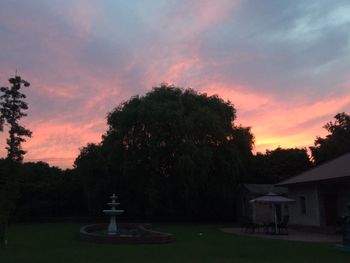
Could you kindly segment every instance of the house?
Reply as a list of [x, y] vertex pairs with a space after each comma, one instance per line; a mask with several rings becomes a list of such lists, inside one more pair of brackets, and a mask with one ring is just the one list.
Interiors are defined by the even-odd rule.
[[[286, 196], [288, 193], [288, 188], [284, 187], [278, 187], [271, 184], [242, 184], [239, 188], [237, 197], [237, 213], [238, 219], [244, 218], [248, 218], [255, 223], [272, 222], [274, 213], [272, 205], [260, 204], [255, 203], [253, 204], [249, 202], [251, 200], [261, 196], [265, 195], [270, 192], [273, 192], [277, 194]], [[288, 206], [278, 206], [277, 211], [278, 217], [281, 219], [283, 216], [288, 214]]]
[[289, 197], [296, 200], [296, 204], [289, 207], [290, 220], [290, 224], [323, 227], [337, 225], [346, 212], [347, 203], [350, 202], [350, 153], [318, 166], [301, 174], [276, 184], [276, 186], [281, 186], [288, 187], [288, 191]]

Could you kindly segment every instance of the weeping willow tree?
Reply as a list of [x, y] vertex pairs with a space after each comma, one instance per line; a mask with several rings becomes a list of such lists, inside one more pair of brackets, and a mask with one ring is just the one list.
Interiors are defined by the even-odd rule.
[[209, 96], [190, 89], [182, 89], [165, 84], [155, 88], [144, 96], [135, 96], [115, 108], [108, 116], [108, 123], [109, 127], [100, 144], [83, 148], [75, 163], [77, 169], [88, 182], [93, 182], [87, 192], [96, 194], [93, 200], [102, 199], [109, 193], [96, 192], [96, 185], [101, 184], [105, 189], [112, 188], [118, 193], [130, 216], [185, 218], [189, 219], [202, 218], [231, 218], [234, 210], [234, 199], [235, 187], [240, 179], [246, 175], [249, 160], [251, 156], [253, 137], [249, 129], [235, 125], [236, 111], [234, 107], [229, 101], [225, 101], [217, 96]]

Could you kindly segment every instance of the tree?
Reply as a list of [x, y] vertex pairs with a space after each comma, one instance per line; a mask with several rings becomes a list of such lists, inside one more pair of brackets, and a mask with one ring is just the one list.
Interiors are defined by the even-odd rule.
[[82, 188], [82, 195], [85, 197], [88, 214], [91, 216], [100, 216], [102, 208], [105, 204], [106, 197], [113, 191], [112, 187], [113, 185], [106, 171], [106, 162], [102, 155], [102, 149], [101, 145], [90, 143], [87, 146], [82, 148], [79, 155], [76, 159], [74, 163]]
[[340, 156], [346, 153], [350, 152], [350, 116], [343, 112], [337, 114], [334, 116], [335, 120], [334, 122], [328, 122], [324, 127], [329, 133], [325, 138], [317, 137], [314, 143], [314, 146], [310, 148], [312, 155], [315, 164], [320, 164]]
[[75, 216], [77, 215], [81, 216], [84, 212], [84, 202], [82, 202], [81, 191], [80, 185], [77, 179], [70, 170], [63, 171], [56, 167], [52, 167], [44, 162], [26, 162], [28, 163], [18, 164], [18, 174], [17, 178], [18, 184], [19, 198], [17, 198], [15, 209], [11, 214], [11, 218], [23, 220], [30, 219], [37, 217]]
[[15, 207], [16, 200], [18, 195], [17, 174], [17, 164], [7, 159], [0, 159], [0, 248], [6, 244], [6, 231], [9, 217]]
[[18, 190], [18, 182], [17, 180], [19, 164], [22, 162], [25, 151], [22, 150], [21, 143], [25, 141], [24, 137], [31, 137], [31, 131], [22, 126], [18, 123], [20, 119], [26, 115], [23, 111], [28, 109], [27, 105], [23, 100], [26, 96], [20, 92], [22, 85], [28, 87], [30, 84], [19, 76], [15, 76], [14, 78], [10, 78], [9, 81], [12, 86], [10, 87], [1, 87], [0, 91], [2, 94], [0, 97], [0, 131], [3, 131], [4, 125], [9, 125], [9, 137], [7, 140], [7, 146], [6, 148], [8, 152], [7, 159], [3, 161], [0, 173], [0, 241], [2, 246], [5, 241], [5, 231], [9, 217], [15, 206]]
[[310, 168], [312, 164], [308, 156], [306, 149], [292, 148], [284, 149], [279, 147], [274, 150], [267, 150], [265, 154], [257, 153], [254, 157], [252, 173], [253, 175], [252, 182], [259, 183], [276, 183], [298, 174]]
[[22, 85], [28, 87], [30, 84], [19, 76], [15, 76], [14, 78], [10, 78], [9, 81], [12, 86], [10, 87], [1, 87], [0, 91], [2, 94], [0, 97], [0, 128], [1, 132], [6, 122], [9, 127], [9, 137], [7, 140], [7, 146], [6, 148], [8, 152], [7, 158], [13, 161], [22, 162], [24, 153], [26, 151], [22, 150], [21, 143], [26, 141], [23, 137], [31, 137], [32, 132], [19, 124], [19, 120], [26, 115], [24, 111], [28, 109], [27, 103], [23, 100], [27, 97], [20, 92]]
[[84, 148], [76, 162], [77, 170], [83, 171], [83, 167], [95, 166], [89, 159], [101, 160], [104, 170], [95, 175], [95, 179], [115, 186], [114, 188], [120, 195], [122, 203], [127, 207], [127, 214], [134, 216], [161, 216], [195, 218], [233, 217], [234, 191], [238, 181], [247, 174], [245, 163], [250, 157], [253, 140], [249, 128], [237, 127], [233, 124], [236, 117], [236, 110], [230, 102], [226, 102], [217, 96], [208, 96], [204, 94], [200, 94], [190, 89], [183, 89], [163, 84], [155, 88], [144, 96], [136, 96], [121, 104], [108, 114], [108, 130], [104, 136], [96, 158], [93, 159], [95, 146]]

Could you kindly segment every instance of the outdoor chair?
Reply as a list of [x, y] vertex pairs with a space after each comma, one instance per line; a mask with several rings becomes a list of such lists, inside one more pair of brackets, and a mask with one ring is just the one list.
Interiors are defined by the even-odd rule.
[[288, 235], [288, 228], [289, 216], [284, 216], [282, 220], [277, 223], [277, 233], [276, 230], [276, 226], [274, 222], [268, 223], [266, 224], [264, 229], [266, 234], [273, 234], [275, 235], [284, 234]]
[[265, 221], [262, 225], [263, 232], [266, 234], [269, 234], [273, 232], [274, 223], [266, 222]]
[[283, 234], [288, 234], [288, 230], [289, 216], [284, 216], [282, 221], [279, 223], [278, 224], [279, 233], [282, 234], [283, 231]]
[[241, 223], [241, 229], [246, 233], [250, 232], [251, 233], [255, 233], [255, 231], [258, 231], [259, 233], [260, 225], [253, 222], [250, 218], [246, 217], [242, 217], [240, 221]]

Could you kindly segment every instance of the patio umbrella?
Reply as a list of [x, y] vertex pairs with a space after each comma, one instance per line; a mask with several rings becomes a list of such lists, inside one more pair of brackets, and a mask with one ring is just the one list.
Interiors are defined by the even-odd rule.
[[274, 219], [276, 234], [278, 229], [277, 224], [277, 218], [276, 205], [279, 204], [291, 204], [295, 202], [295, 200], [293, 199], [287, 198], [283, 196], [277, 195], [276, 193], [270, 192], [269, 193], [263, 196], [253, 199], [248, 202], [252, 203], [269, 204], [270, 204], [274, 206]]

